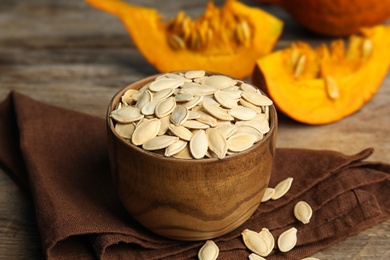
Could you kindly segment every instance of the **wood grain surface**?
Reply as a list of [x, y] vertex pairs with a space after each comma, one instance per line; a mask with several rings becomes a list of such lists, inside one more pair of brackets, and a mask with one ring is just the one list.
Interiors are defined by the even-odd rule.
[[[0, 5], [0, 101], [12, 90], [17, 90], [35, 99], [62, 107], [87, 113], [103, 118], [110, 100], [119, 89], [128, 84], [157, 72], [142, 56], [137, 50], [120, 22], [114, 17], [92, 8], [80, 0], [32, 0], [28, 1], [16, 0], [1, 0]], [[277, 147], [289, 147], [336, 150], [348, 154], [356, 153], [367, 147], [372, 147], [376, 150], [369, 160], [390, 162], [390, 111], [388, 103], [390, 96], [390, 74], [388, 74], [379, 91], [370, 102], [357, 112], [339, 122], [322, 126], [309, 126], [297, 123], [280, 115]], [[0, 168], [0, 259], [42, 259], [40, 238], [35, 222], [33, 203], [17, 187]], [[320, 259], [390, 259], [390, 220], [363, 232], [314, 255]], [[307, 32], [289, 18], [287, 14], [276, 7], [260, 5], [260, 7], [282, 18], [285, 23], [283, 34], [275, 49], [283, 48], [295, 40], [304, 40], [315, 46], [324, 41], [329, 40]], [[131, 2], [157, 8], [168, 17], [172, 17], [180, 8], [195, 16], [201, 13], [207, 0], [180, 1], [170, 0], [134, 0]], [[255, 5], [252, 1], [246, 0], [248, 4]], [[223, 1], [215, 1], [217, 5]]]

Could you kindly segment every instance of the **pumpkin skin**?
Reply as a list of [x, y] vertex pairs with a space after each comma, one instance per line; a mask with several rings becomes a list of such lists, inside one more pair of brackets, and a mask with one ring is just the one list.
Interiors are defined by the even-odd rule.
[[389, 18], [390, 18], [390, 0], [303, 0], [254, 0], [257, 2], [274, 4], [280, 6], [286, 11], [299, 23], [311, 31], [324, 35], [333, 36], [347, 36], [358, 32], [361, 27], [369, 27], [381, 24]]
[[252, 78], [253, 83], [265, 92], [274, 102], [278, 110], [295, 120], [306, 124], [317, 125], [335, 122], [350, 115], [358, 110], [377, 92], [388, 71], [390, 64], [390, 26], [375, 26], [377, 27], [362, 29], [361, 35], [354, 35], [349, 38], [349, 48], [344, 51], [344, 41], [340, 40], [333, 41], [329, 48], [324, 44], [314, 49], [307, 44], [302, 42], [295, 43], [291, 47], [277, 51], [259, 59], [256, 64]]
[[[275, 17], [257, 8], [251, 8], [235, 0], [227, 0], [221, 8], [217, 8], [210, 2], [206, 7], [205, 13], [194, 22], [182, 12], [179, 12], [176, 18], [165, 22], [161, 20], [161, 16], [155, 9], [132, 5], [126, 3], [119, 0], [86, 0], [90, 5], [119, 17], [125, 26], [133, 41], [148, 62], [161, 72], [199, 69], [216, 72], [239, 78], [243, 78], [251, 74], [255, 63], [258, 58], [271, 52], [282, 31], [283, 23]], [[240, 31], [238, 26], [239, 22], [247, 23], [242, 26]]]

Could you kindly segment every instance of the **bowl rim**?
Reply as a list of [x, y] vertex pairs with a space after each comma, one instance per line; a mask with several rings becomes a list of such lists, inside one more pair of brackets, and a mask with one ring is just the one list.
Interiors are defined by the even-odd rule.
[[[163, 160], [168, 162], [171, 161], [174, 163], [180, 162], [193, 163], [208, 163], [212, 162], [225, 161], [244, 156], [249, 153], [261, 146], [262, 144], [267, 142], [274, 134], [277, 128], [278, 118], [276, 108], [274, 104], [270, 105], [269, 116], [269, 122], [270, 128], [269, 132], [265, 134], [263, 138], [251, 147], [245, 150], [232, 155], [226, 156], [224, 159], [214, 158], [188, 159], [169, 157], [157, 153], [153, 151], [148, 151], [141, 148], [133, 144], [122, 137], [115, 131], [114, 124], [114, 120], [110, 117], [110, 113], [115, 109], [117, 103], [114, 103], [117, 98], [121, 96], [129, 89], [133, 88], [133, 86], [137, 84], [141, 87], [135, 89], [141, 88], [146, 84], [152, 81], [159, 76], [164, 75], [168, 73], [173, 73], [186, 72], [184, 71], [172, 71], [170, 72], [154, 74], [131, 83], [117, 91], [109, 103], [106, 114], [106, 121], [108, 130], [115, 136], [115, 138], [125, 145], [134, 150], [144, 155], [145, 156], [149, 156], [159, 160]], [[228, 75], [223, 74], [214, 72], [206, 71], [206, 75], [221, 75], [229, 77], [235, 80], [241, 80], [235, 78]], [[252, 84], [248, 83], [249, 84], [260, 90], [262, 94], [268, 96], [256, 86]]]

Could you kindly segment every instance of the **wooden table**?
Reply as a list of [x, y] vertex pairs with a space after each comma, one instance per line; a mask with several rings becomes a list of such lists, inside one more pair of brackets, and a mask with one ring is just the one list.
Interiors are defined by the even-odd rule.
[[[17, 90], [35, 99], [62, 107], [80, 111], [103, 118], [109, 101], [118, 90], [129, 83], [157, 72], [138, 52], [121, 23], [114, 17], [92, 8], [79, 0], [32, 0], [28, 1], [16, 0], [1, 0], [0, 5], [0, 100], [4, 99], [10, 90]], [[321, 126], [310, 126], [297, 123], [285, 117], [280, 117], [277, 146], [319, 149], [332, 149], [348, 154], [356, 153], [367, 147], [374, 147], [376, 152], [369, 159], [390, 162], [390, 111], [388, 103], [390, 99], [390, 73], [374, 98], [359, 111], [351, 116], [337, 123]], [[0, 259], [43, 259], [40, 246], [40, 239], [35, 222], [33, 205], [29, 198], [25, 197], [4, 171], [0, 168]], [[321, 259], [390, 259], [390, 220], [365, 231], [314, 255]], [[260, 6], [270, 12], [276, 14], [286, 22], [284, 32], [276, 48], [286, 47], [292, 40], [301, 39], [315, 45], [324, 40], [304, 30], [290, 19], [287, 14], [275, 7]], [[180, 8], [195, 16], [201, 13], [207, 0], [187, 1], [159, 0], [137, 1], [131, 1], [146, 6], [155, 7], [168, 16], [173, 16]], [[250, 5], [254, 2], [246, 1]]]

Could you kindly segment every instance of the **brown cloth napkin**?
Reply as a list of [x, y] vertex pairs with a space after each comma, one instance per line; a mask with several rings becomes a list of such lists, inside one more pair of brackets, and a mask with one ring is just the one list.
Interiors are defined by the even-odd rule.
[[[41, 234], [44, 254], [50, 259], [195, 259], [198, 251], [204, 242], [183, 242], [170, 240], [148, 232], [131, 218], [122, 207], [114, 191], [109, 170], [106, 145], [106, 127], [103, 119], [37, 102], [17, 92], [12, 92], [0, 105], [0, 164], [20, 186], [34, 201], [38, 226]], [[270, 187], [287, 177], [293, 177], [294, 181], [289, 192], [279, 200], [262, 203], [253, 216], [239, 228], [214, 240], [220, 249], [219, 259], [246, 259], [250, 253], [242, 242], [241, 233], [245, 228], [259, 231], [264, 227], [268, 228], [276, 238], [283, 231], [293, 226], [298, 229], [298, 244], [291, 252], [282, 253], [276, 249], [266, 259], [300, 259], [332, 245], [369, 227], [388, 219], [390, 215], [390, 165], [384, 163], [364, 162], [372, 153], [373, 149], [367, 149], [355, 155], [349, 156], [333, 151], [298, 149], [285, 149], [277, 148]], [[303, 225], [294, 218], [293, 207], [300, 199], [308, 202], [312, 207], [314, 212], [313, 217], [309, 224]]]

